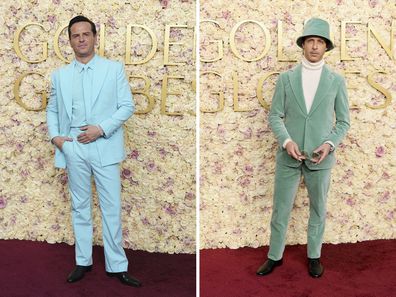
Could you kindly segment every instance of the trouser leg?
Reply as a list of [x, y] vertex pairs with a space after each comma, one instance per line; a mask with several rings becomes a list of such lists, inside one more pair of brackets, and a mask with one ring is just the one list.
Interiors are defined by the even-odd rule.
[[106, 270], [108, 272], [118, 272], [127, 271], [128, 267], [128, 262], [122, 244], [121, 208], [121, 185], [119, 168], [119, 164], [110, 165], [102, 167], [98, 166], [93, 166], [94, 175], [96, 187], [98, 194], [102, 216], [103, 239], [105, 256]]
[[320, 258], [324, 231], [325, 227], [327, 194], [329, 189], [331, 173], [331, 169], [319, 170], [311, 170], [304, 166], [303, 171], [304, 179], [308, 192], [310, 204], [307, 238], [307, 252], [308, 258]]
[[282, 165], [276, 164], [274, 193], [273, 200], [273, 206], [271, 222], [270, 248], [268, 254], [268, 258], [275, 260], [279, 260], [282, 258], [284, 250], [286, 233], [290, 215], [300, 180], [301, 174], [301, 167], [295, 168], [289, 167]]
[[63, 150], [66, 156], [69, 189], [71, 194], [72, 214], [72, 219], [75, 238], [75, 250], [76, 264], [78, 265], [87, 266], [92, 264], [92, 236], [93, 232], [91, 211], [92, 207], [91, 202], [91, 168], [89, 164], [83, 160], [78, 152], [79, 148], [79, 145], [73, 142], [65, 142]]

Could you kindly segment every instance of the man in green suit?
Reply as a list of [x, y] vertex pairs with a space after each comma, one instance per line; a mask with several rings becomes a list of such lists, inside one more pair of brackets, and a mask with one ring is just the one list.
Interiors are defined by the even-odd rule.
[[308, 272], [313, 277], [320, 277], [324, 270], [320, 260], [326, 213], [326, 200], [330, 182], [331, 170], [336, 161], [334, 151], [349, 129], [349, 108], [346, 87], [343, 77], [330, 70], [325, 64], [323, 59], [324, 53], [334, 48], [329, 32], [329, 25], [326, 21], [316, 18], [312, 18], [305, 24], [303, 35], [297, 39], [297, 45], [303, 49], [302, 62], [292, 69], [281, 74], [277, 82], [269, 117], [269, 122], [279, 144], [279, 149], [276, 155], [276, 165], [273, 209], [271, 223], [270, 247], [267, 260], [257, 271], [257, 275], [266, 275], [272, 272], [274, 268], [282, 264], [282, 257], [284, 250], [287, 227], [294, 200], [302, 174], [307, 188], [310, 202], [310, 212], [307, 235]]

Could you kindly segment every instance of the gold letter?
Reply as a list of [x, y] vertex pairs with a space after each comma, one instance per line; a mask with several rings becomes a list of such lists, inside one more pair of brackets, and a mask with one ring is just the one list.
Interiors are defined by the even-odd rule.
[[36, 23], [28, 23], [16, 31], [14, 38], [14, 48], [17, 55], [19, 57], [24, 61], [28, 63], [38, 63], [42, 62], [46, 60], [48, 56], [48, 45], [47, 41], [42, 43], [43, 50], [43, 54], [41, 59], [35, 60], [30, 60], [25, 56], [22, 54], [19, 43], [20, 35], [23, 30], [29, 26], [38, 26], [44, 29], [44, 26], [40, 24]]
[[[268, 52], [270, 48], [271, 42], [270, 33], [268, 29], [263, 25], [261, 23], [254, 20], [245, 20], [247, 21], [242, 21], [236, 24], [232, 29], [230, 35], [230, 47], [235, 56], [239, 58], [244, 61], [255, 61], [259, 60], [265, 56]], [[243, 23], [254, 23], [260, 26], [260, 27], [263, 31], [265, 35], [265, 47], [263, 51], [258, 57], [250, 59], [245, 58], [237, 51], [235, 41], [235, 36], [236, 32]]]
[[47, 105], [47, 95], [45, 90], [38, 92], [36, 92], [36, 94], [41, 95], [41, 106], [38, 108], [33, 108], [29, 107], [24, 103], [20, 97], [20, 86], [23, 79], [24, 78], [29, 75], [33, 75], [35, 74], [41, 76], [43, 79], [44, 77], [45, 76], [40, 73], [36, 72], [25, 72], [15, 81], [13, 92], [14, 90], [14, 96], [18, 104], [24, 108], [25, 110], [32, 111], [40, 111], [45, 109]]
[[104, 57], [105, 45], [105, 24], [100, 24], [100, 30], [99, 47], [99, 55], [103, 57]]
[[392, 100], [392, 96], [390, 92], [376, 82], [375, 82], [373, 78], [374, 74], [380, 73], [385, 74], [389, 74], [385, 71], [378, 71], [368, 75], [367, 79], [369, 84], [375, 89], [377, 90], [385, 96], [386, 98], [385, 102], [381, 105], [370, 105], [366, 103], [365, 106], [371, 109], [383, 109], [390, 105]]
[[266, 74], [259, 79], [257, 89], [257, 96], [260, 103], [264, 108], [264, 109], [268, 110], [270, 109], [270, 105], [264, 100], [263, 95], [263, 82], [271, 76], [277, 74], [279, 74], [279, 72], [270, 72]]
[[143, 79], [145, 82], [144, 88], [142, 90], [138, 90], [132, 89], [132, 91], [133, 95], [138, 94], [144, 95], [148, 100], [148, 104], [146, 109], [142, 111], [135, 111], [135, 114], [146, 114], [153, 110], [155, 102], [153, 97], [149, 95], [150, 82], [148, 78], [145, 76], [134, 75], [130, 75], [129, 78], [130, 79], [132, 78]]
[[368, 23], [367, 39], [368, 53], [371, 54], [370, 47], [370, 33], [374, 36], [382, 47], [383, 47], [390, 58], [392, 61], [393, 59], [393, 46], [394, 26], [394, 21], [393, 19], [391, 24], [390, 41], [390, 46], [388, 47], [386, 46], [384, 41], [377, 31], [376, 32], [370, 23]]
[[[222, 91], [218, 91], [218, 92], [213, 91], [209, 94], [217, 95], [218, 93], [219, 97], [218, 104], [218, 108], [214, 110], [203, 109], [201, 106], [200, 110], [202, 112], [209, 113], [213, 113], [221, 111], [224, 109], [224, 94]], [[201, 76], [207, 74], [213, 74], [218, 76], [222, 79], [223, 79], [222, 75], [214, 71], [205, 71], [201, 73]]]
[[239, 106], [238, 95], [239, 91], [238, 82], [238, 76], [237, 72], [233, 71], [232, 73], [233, 85], [233, 108], [235, 112], [241, 112], [252, 111], [252, 108], [251, 110], [247, 109], [241, 109]]
[[362, 58], [357, 57], [353, 58], [354, 57], [349, 57], [346, 50], [346, 41], [351, 40], [359, 40], [359, 38], [348, 38], [344, 35], [346, 35], [346, 26], [348, 23], [351, 24], [361, 24], [361, 21], [342, 21], [341, 24], [341, 48], [340, 46], [341, 61], [347, 61], [345, 60], [352, 61], [357, 60]]
[[54, 49], [57, 56], [63, 61], [67, 63], [68, 63], [72, 62], [68, 60], [62, 55], [59, 45], [59, 40], [60, 36], [64, 29], [68, 27], [68, 24], [61, 26], [57, 29], [57, 30], [54, 37]]
[[169, 55], [170, 45], [181, 45], [185, 43], [179, 42], [170, 42], [170, 30], [172, 27], [175, 28], [188, 28], [188, 26], [186, 25], [166, 25], [165, 27], [165, 31], [164, 50], [164, 65], [173, 66], [182, 65], [186, 63], [176, 63], [169, 62]]
[[[143, 64], [149, 61], [155, 54], [157, 49], [157, 45], [158, 43], [157, 38], [155, 34], [151, 29], [143, 25], [133, 24], [127, 26], [127, 32], [126, 49], [126, 53], [125, 64], [130, 65], [134, 65]], [[149, 34], [152, 41], [152, 45], [151, 49], [149, 53], [144, 60], [140, 61], [131, 61], [131, 43], [132, 39], [131, 37], [132, 31], [132, 27], [138, 27], [144, 29]]]
[[181, 95], [181, 93], [179, 92], [168, 92], [168, 79], [184, 79], [183, 77], [179, 76], [171, 76], [165, 75], [163, 79], [161, 93], [161, 109], [160, 113], [166, 115], [182, 115], [182, 113], [180, 112], [168, 112], [166, 109], [166, 99], [168, 94], [171, 95]]
[[[360, 74], [360, 71], [356, 70], [343, 70], [342, 73], [344, 77], [347, 77], [348, 74]], [[350, 103], [350, 109], [360, 109], [359, 105], [355, 103], [350, 100], [349, 99]], [[347, 88], [353, 90], [358, 89], [358, 85], [356, 84], [348, 83]]]
[[278, 61], [283, 62], [293, 62], [298, 61], [295, 59], [285, 57], [282, 50], [283, 48], [282, 44], [283, 32], [283, 24], [281, 20], [278, 20], [278, 44], [277, 51]]
[[[217, 57], [215, 57], [212, 59], [205, 59], [201, 57], [200, 56], [200, 61], [203, 62], [212, 62], [217, 61], [223, 58], [224, 54], [223, 49], [223, 41], [221, 40], [209, 40], [209, 44], [216, 43], [217, 43], [218, 53]], [[201, 24], [205, 22], [216, 24], [218, 27], [219, 25], [220, 24], [216, 21], [212, 20], [203, 20], [200, 22]]]

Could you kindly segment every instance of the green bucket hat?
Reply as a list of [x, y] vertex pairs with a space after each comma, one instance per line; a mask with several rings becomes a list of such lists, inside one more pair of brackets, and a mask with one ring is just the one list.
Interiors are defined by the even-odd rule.
[[311, 19], [307, 21], [304, 27], [303, 34], [296, 40], [297, 44], [301, 49], [304, 39], [308, 36], [317, 36], [322, 38], [326, 40], [327, 48], [326, 52], [327, 51], [331, 51], [334, 47], [333, 43], [330, 39], [330, 30], [328, 22], [324, 20], [317, 18], [311, 18]]

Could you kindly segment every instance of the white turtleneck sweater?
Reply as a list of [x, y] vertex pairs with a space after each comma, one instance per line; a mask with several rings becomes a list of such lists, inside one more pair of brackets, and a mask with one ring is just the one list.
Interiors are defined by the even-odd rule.
[[324, 63], [323, 59], [318, 62], [314, 63], [309, 61], [303, 56], [302, 61], [302, 83], [303, 91], [305, 102], [307, 113], [310, 111], [318, 86]]
[[[323, 59], [318, 62], [314, 63], [309, 61], [303, 56], [302, 61], [302, 85], [305, 102], [307, 113], [309, 113], [318, 87], [323, 67], [325, 63]], [[293, 139], [287, 138], [283, 144], [283, 148], [285, 148], [288, 142], [289, 142]], [[334, 145], [331, 141], [327, 141], [324, 143], [329, 143], [333, 150]]]

